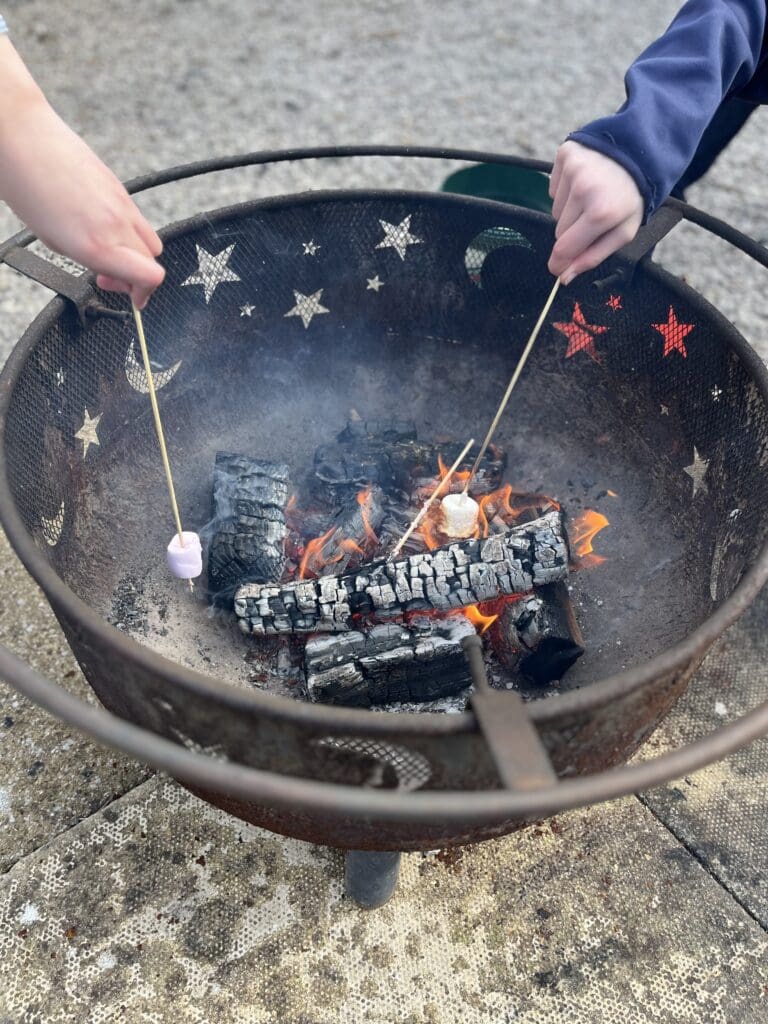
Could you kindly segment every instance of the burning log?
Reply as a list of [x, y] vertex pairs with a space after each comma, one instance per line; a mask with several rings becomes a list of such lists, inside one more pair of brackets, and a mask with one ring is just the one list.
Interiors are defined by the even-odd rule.
[[336, 516], [329, 530], [322, 536], [308, 544], [301, 566], [302, 577], [309, 571], [316, 574], [327, 566], [333, 565], [337, 574], [345, 572], [352, 561], [360, 561], [366, 550], [378, 545], [377, 532], [384, 521], [386, 497], [379, 487], [370, 487], [348, 500]]
[[[335, 444], [322, 445], [316, 450], [314, 460], [315, 489], [322, 498], [331, 504], [339, 504], [369, 483], [376, 483], [386, 491], [394, 489], [412, 495], [435, 481], [441, 458], [448, 466], [460, 455], [463, 445], [459, 442], [449, 442], [442, 445], [417, 442], [412, 424], [400, 421], [388, 422], [351, 420]], [[488, 494], [499, 487], [506, 464], [506, 455], [491, 446], [483, 456], [473, 481], [473, 493]], [[476, 445], [467, 455], [459, 471], [468, 471], [480, 449]]]
[[541, 588], [538, 592], [506, 606], [489, 629], [488, 634], [494, 653], [509, 672], [518, 672], [535, 684], [542, 686], [562, 678], [584, 652], [583, 639], [576, 620], [565, 583], [561, 582]]
[[305, 661], [307, 694], [312, 701], [365, 707], [403, 701], [422, 702], [457, 694], [471, 684], [468, 667], [461, 644], [462, 638], [475, 632], [474, 628], [463, 615], [442, 617], [414, 617], [407, 626], [392, 623], [374, 626], [368, 633], [356, 632], [310, 638], [306, 646]]
[[236, 590], [234, 607], [242, 632], [255, 635], [295, 632], [344, 632], [350, 630], [353, 615], [392, 617], [414, 611], [431, 610], [446, 611], [516, 593], [526, 593], [536, 587], [568, 577], [568, 550], [559, 509], [530, 522], [484, 539], [469, 539], [395, 561], [370, 564], [354, 572], [283, 584], [247, 584]]
[[208, 552], [208, 587], [218, 604], [227, 600], [237, 586], [247, 581], [279, 580], [285, 565], [284, 542], [286, 535], [285, 507], [288, 495], [288, 466], [241, 455], [219, 452], [216, 457], [213, 485], [213, 510], [214, 530]]

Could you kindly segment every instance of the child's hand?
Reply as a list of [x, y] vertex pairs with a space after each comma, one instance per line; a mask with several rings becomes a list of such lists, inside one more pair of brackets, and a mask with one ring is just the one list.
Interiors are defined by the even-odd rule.
[[2, 159], [0, 163], [0, 195], [33, 232], [49, 247], [96, 272], [99, 288], [128, 293], [140, 309], [163, 279], [165, 270], [154, 259], [162, 252], [162, 243], [117, 178], [42, 98], [17, 113], [12, 129], [2, 140]]
[[579, 273], [592, 269], [634, 238], [642, 222], [644, 207], [643, 198], [633, 178], [620, 164], [596, 151], [572, 141], [567, 141], [558, 150], [550, 183], [549, 193], [553, 200], [553, 216], [557, 222], [556, 239], [548, 265], [550, 272], [568, 285]]

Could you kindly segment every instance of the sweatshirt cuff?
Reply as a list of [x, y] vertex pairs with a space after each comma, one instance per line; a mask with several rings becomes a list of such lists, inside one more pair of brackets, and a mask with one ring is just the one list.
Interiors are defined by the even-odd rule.
[[660, 205], [657, 201], [657, 190], [653, 183], [648, 180], [640, 166], [624, 151], [618, 147], [608, 133], [593, 133], [587, 130], [580, 130], [569, 134], [568, 139], [592, 149], [613, 160], [622, 166], [633, 178], [643, 199], [644, 211], [643, 223], [646, 223]]

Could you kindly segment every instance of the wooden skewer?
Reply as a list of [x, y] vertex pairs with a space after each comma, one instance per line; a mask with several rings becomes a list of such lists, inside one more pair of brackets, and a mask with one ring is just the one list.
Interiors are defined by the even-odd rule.
[[[140, 312], [131, 299], [131, 304], [139, 341], [142, 356], [157, 437], [159, 445], [174, 519], [180, 547], [184, 548], [183, 530], [167, 449], [156, 393], [143, 325], [143, 320]], [[193, 583], [190, 578], [189, 585], [193, 590]]]
[[464, 459], [474, 443], [474, 438], [471, 438], [446, 474], [436, 487], [406, 532], [389, 555], [387, 560], [390, 561], [394, 559], [423, 520], [428, 510], [440, 494], [443, 488], [450, 480]]
[[519, 378], [559, 289], [561, 281], [559, 277], [555, 283], [521, 355], [502, 400], [471, 470], [462, 493], [467, 494], [473, 478], [497, 428], [513, 390]]

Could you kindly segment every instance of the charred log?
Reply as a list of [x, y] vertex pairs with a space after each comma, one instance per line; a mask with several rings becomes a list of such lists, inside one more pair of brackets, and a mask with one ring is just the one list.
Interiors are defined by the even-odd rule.
[[208, 588], [217, 604], [229, 600], [235, 588], [245, 582], [261, 582], [280, 578], [285, 564], [284, 540], [286, 535], [285, 508], [289, 489], [288, 466], [241, 455], [219, 452], [216, 457], [213, 486], [213, 518], [215, 526], [208, 553]]
[[481, 540], [470, 539], [392, 562], [380, 562], [365, 566], [355, 572], [283, 584], [248, 584], [237, 589], [234, 608], [243, 632], [255, 635], [292, 632], [342, 632], [350, 630], [353, 616], [396, 617], [412, 611], [432, 610], [445, 611], [515, 593], [528, 593], [532, 588], [567, 578], [568, 550], [560, 511], [553, 511], [529, 524]]
[[345, 572], [351, 564], [358, 564], [363, 560], [366, 550], [378, 542], [377, 532], [384, 521], [386, 497], [379, 487], [367, 488], [363, 500], [357, 495], [349, 499], [336, 516], [324, 541], [308, 560], [307, 567], [310, 571], [317, 572], [319, 568], [332, 565], [336, 574]]
[[[433, 488], [439, 469], [439, 458], [447, 465], [453, 464], [464, 446], [459, 442], [448, 442], [442, 445], [417, 442], [412, 424], [395, 421], [391, 424], [359, 420], [350, 421], [335, 444], [322, 445], [316, 451], [314, 461], [315, 490], [322, 499], [331, 504], [339, 504], [370, 482], [380, 485], [387, 492], [395, 490], [410, 496], [431, 483]], [[481, 461], [473, 481], [473, 493], [487, 493], [500, 487], [507, 457], [494, 446], [489, 446]], [[478, 445], [468, 453], [459, 470], [469, 470], [479, 452]]]
[[537, 592], [506, 606], [489, 629], [488, 635], [494, 652], [503, 666], [512, 673], [518, 672], [535, 684], [542, 685], [561, 679], [584, 652], [583, 640], [571, 606], [566, 584], [558, 583], [541, 588]]
[[472, 683], [461, 644], [462, 638], [475, 632], [474, 628], [463, 615], [442, 617], [414, 617], [408, 625], [385, 624], [374, 626], [368, 633], [356, 632], [311, 638], [306, 645], [305, 661], [307, 694], [312, 701], [362, 707], [398, 702], [422, 702], [457, 694]]

